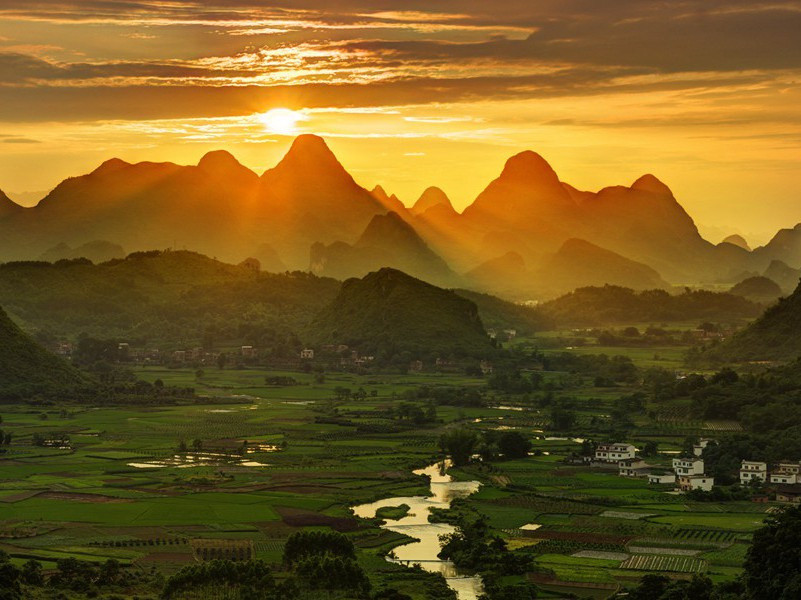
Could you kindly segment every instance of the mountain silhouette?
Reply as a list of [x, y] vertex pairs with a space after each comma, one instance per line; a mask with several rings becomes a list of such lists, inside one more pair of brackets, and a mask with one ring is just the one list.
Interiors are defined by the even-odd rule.
[[343, 279], [351, 277], [360, 277], [386, 266], [401, 270], [413, 276], [422, 278], [441, 285], [456, 285], [457, 279], [444, 260], [433, 251], [418, 234], [412, 226], [407, 223], [394, 211], [386, 214], [374, 216], [357, 241], [352, 246], [340, 241], [330, 245], [316, 244], [312, 248], [311, 269], [315, 274]]

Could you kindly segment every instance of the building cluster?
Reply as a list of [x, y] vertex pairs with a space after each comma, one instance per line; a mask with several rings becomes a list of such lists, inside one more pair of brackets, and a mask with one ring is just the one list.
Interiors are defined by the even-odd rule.
[[705, 474], [704, 462], [700, 455], [708, 441], [704, 440], [694, 448], [694, 455], [690, 457], [682, 457], [674, 458], [672, 462], [672, 473], [650, 465], [636, 454], [636, 447], [628, 443], [622, 443], [600, 444], [596, 449], [594, 457], [595, 461], [606, 463], [617, 463], [619, 475], [623, 477], [647, 477], [650, 484], [675, 484], [677, 490], [684, 492], [694, 490], [711, 491], [715, 479]]
[[783, 461], [776, 464], [773, 468], [769, 468], [768, 463], [759, 461], [742, 460], [739, 476], [741, 485], [749, 485], [755, 482], [762, 484], [771, 484], [775, 489], [777, 501], [786, 502], [801, 503], [801, 462]]

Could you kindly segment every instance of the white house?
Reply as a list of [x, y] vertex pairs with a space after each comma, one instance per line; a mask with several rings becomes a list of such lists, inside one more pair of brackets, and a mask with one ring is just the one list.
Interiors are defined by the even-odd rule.
[[648, 476], [649, 484], [675, 484], [676, 480], [676, 475], [673, 473], [650, 473]]
[[704, 472], [704, 462], [702, 459], [694, 457], [687, 458], [673, 458], [672, 465], [677, 476], [694, 475], [702, 475]]
[[693, 453], [695, 457], [701, 457], [705, 448], [706, 448], [708, 444], [711, 440], [705, 438], [701, 438], [698, 443], [693, 445]]
[[618, 464], [619, 468], [619, 475], [623, 477], [644, 477], [648, 476], [648, 471], [650, 467], [646, 462], [638, 458], [620, 460]]
[[741, 464], [740, 475], [740, 480], [741, 484], [747, 484], [752, 481], [757, 480], [763, 482], [767, 481], [767, 464], [764, 462], [743, 460]]
[[677, 478], [677, 486], [679, 490], [684, 491], [696, 490], [711, 491], [714, 484], [714, 478], [704, 475], [684, 475]]
[[771, 483], [778, 484], [786, 484], [790, 485], [798, 483], [801, 483], [801, 464], [792, 462], [779, 462], [775, 469], [771, 471], [769, 477]]
[[635, 458], [636, 449], [633, 445], [626, 443], [616, 443], [614, 444], [600, 444], [597, 448], [595, 454], [595, 459], [599, 461], [612, 463]]
[[314, 359], [314, 350], [309, 348], [305, 348], [301, 350], [300, 354], [300, 358], [303, 359]]

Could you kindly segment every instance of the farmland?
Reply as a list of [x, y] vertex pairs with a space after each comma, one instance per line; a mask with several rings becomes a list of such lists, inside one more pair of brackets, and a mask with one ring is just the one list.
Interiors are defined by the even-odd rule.
[[[426, 495], [429, 483], [410, 472], [441, 457], [437, 442], [443, 431], [456, 428], [485, 432], [519, 431], [533, 442], [528, 458], [477, 463], [450, 470], [455, 479], [481, 481], [481, 488], [453, 510], [484, 515], [512, 548], [531, 557], [543, 598], [572, 593], [600, 599], [651, 571], [682, 577], [702, 572], [719, 581], [733, 578], [739, 570], [751, 532], [760, 526], [771, 505], [746, 502], [691, 502], [667, 488], [650, 486], [643, 479], [618, 478], [616, 470], [565, 462], [568, 457], [581, 451], [582, 440], [607, 426], [615, 400], [627, 390], [595, 387], [589, 379], [559, 373], [543, 373], [560, 398], [568, 394], [577, 419], [568, 431], [552, 432], [549, 410], [523, 397], [487, 389], [487, 378], [438, 373], [380, 374], [281, 372], [256, 368], [195, 370], [148, 367], [135, 370], [141, 380], [196, 389], [197, 399], [163, 405], [123, 406], [3, 405], [3, 427], [15, 440], [0, 462], [0, 546], [18, 564], [35, 557], [47, 568], [64, 556], [99, 562], [113, 557], [132, 569], [169, 574], [198, 560], [197, 545], [247, 543], [255, 558], [278, 563], [287, 536], [301, 528], [334, 529], [353, 539], [361, 562], [376, 585], [390, 585], [418, 599], [427, 596], [416, 583], [423, 575], [385, 561], [382, 556], [409, 538], [378, 527], [382, 520], [355, 519], [349, 507], [385, 498]], [[662, 405], [649, 416], [637, 414], [630, 441], [640, 447], [653, 440], [662, 453], [650, 462], [666, 466], [687, 434], [715, 435], [720, 424], [688, 419]], [[424, 405], [419, 389], [481, 389], [485, 401], [472, 407], [438, 403], [432, 421], [413, 423], [394, 410], [402, 403]], [[58, 447], [33, 446], [34, 435], [67, 440]], [[399, 504], [379, 515], [383, 519], [401, 518], [409, 509]], [[267, 384], [277, 378], [292, 378], [292, 385]]]

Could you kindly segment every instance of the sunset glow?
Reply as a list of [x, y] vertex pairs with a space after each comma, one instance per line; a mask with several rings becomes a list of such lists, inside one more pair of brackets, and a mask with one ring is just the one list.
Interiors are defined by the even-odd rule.
[[283, 135], [293, 135], [299, 132], [297, 126], [298, 122], [307, 120], [309, 118], [302, 113], [283, 108], [276, 108], [258, 115], [258, 119], [265, 127], [268, 132]]

